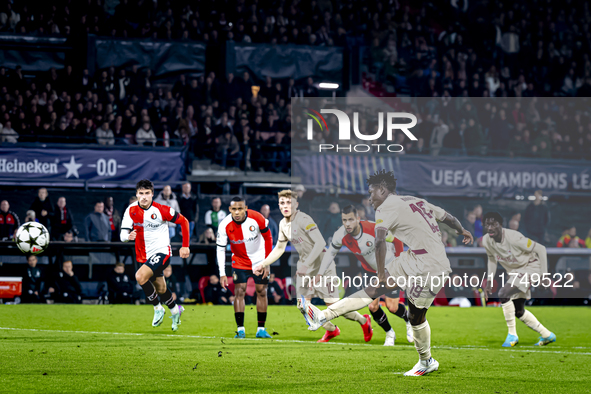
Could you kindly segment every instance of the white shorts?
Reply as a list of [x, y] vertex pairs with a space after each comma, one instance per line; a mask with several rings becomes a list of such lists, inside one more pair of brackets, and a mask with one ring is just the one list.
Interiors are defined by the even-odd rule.
[[536, 259], [528, 263], [526, 266], [515, 269], [511, 269], [507, 270], [507, 276], [505, 282], [505, 286], [511, 286], [520, 290], [510, 297], [511, 300], [520, 298], [531, 299], [531, 285], [532, 281], [531, 274], [537, 274], [539, 281], [541, 269], [539, 260]]
[[310, 288], [308, 285], [308, 280], [305, 281], [305, 286], [303, 286], [302, 277], [297, 277], [297, 296], [303, 296], [306, 298], [321, 298], [327, 303], [335, 303], [340, 299], [339, 294], [339, 288], [331, 285], [331, 277], [337, 277], [336, 269], [334, 263], [331, 263], [328, 268], [324, 276], [327, 278], [326, 282], [327, 286], [317, 286]]
[[[420, 309], [430, 308], [436, 296], [443, 287], [449, 276], [449, 270], [442, 270], [438, 272], [431, 271], [419, 274], [410, 274], [404, 271], [404, 266], [413, 266], [417, 264], [418, 257], [411, 253], [403, 253], [385, 265], [391, 279], [388, 279], [390, 285], [396, 283], [401, 291], [405, 291], [406, 298], [416, 307]], [[404, 259], [414, 261], [406, 261]]]

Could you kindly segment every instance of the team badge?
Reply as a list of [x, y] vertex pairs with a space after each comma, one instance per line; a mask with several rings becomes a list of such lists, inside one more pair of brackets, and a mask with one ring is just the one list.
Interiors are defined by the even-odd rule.
[[255, 231], [255, 227], [251, 225], [249, 228], [249, 231], [254, 232]]
[[238, 277], [236, 272], [234, 272], [233, 275], [233, 280], [236, 281], [237, 281]]
[[156, 219], [157, 217], [157, 216], [154, 212], [151, 216], [152, 219]]
[[373, 243], [371, 241], [367, 241], [366, 244], [367, 247], [369, 247], [373, 246]]

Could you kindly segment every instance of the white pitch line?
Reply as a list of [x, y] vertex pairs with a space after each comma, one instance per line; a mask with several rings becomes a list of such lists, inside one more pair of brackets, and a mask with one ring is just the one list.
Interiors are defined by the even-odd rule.
[[[205, 339], [235, 339], [232, 337], [189, 335], [164, 334], [156, 333], [152, 334], [140, 333], [101, 332], [89, 331], [61, 330], [33, 329], [22, 328], [0, 327], [0, 330], [38, 332], [57, 333], [80, 334], [114, 335], [133, 336], [153, 336], [190, 338]], [[487, 351], [492, 350], [510, 352], [545, 353], [560, 354], [567, 354], [591, 356], [591, 352], [576, 352], [558, 351], [531, 349], [532, 350], [520, 349], [505, 349], [489, 348], [482, 346], [477, 346], [468, 345], [464, 346], [432, 346], [432, 348], [448, 350], [483, 350]], [[382, 345], [352, 343], [328, 342], [327, 344], [338, 346], [362, 346], [377, 347]], [[273, 342], [293, 343], [316, 344], [316, 342], [300, 340], [286, 340], [273, 338]], [[253, 338], [243, 338], [239, 341], [263, 341], [263, 339]], [[406, 348], [415, 348], [411, 345], [396, 345], [395, 348], [403, 347]]]

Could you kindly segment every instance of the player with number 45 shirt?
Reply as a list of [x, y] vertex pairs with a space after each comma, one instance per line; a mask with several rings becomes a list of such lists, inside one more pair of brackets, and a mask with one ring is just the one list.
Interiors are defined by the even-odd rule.
[[182, 246], [179, 253], [181, 258], [188, 258], [190, 253], [189, 244], [190, 240], [189, 223], [187, 219], [170, 207], [153, 202], [154, 186], [150, 180], [140, 180], [136, 186], [136, 194], [138, 201], [130, 205], [125, 212], [122, 220], [120, 238], [122, 242], [134, 241], [137, 261], [142, 263], [135, 276], [138, 283], [144, 291], [147, 300], [154, 305], [154, 317], [151, 326], [156, 327], [161, 325], [165, 314], [165, 310], [160, 301], [167, 305], [171, 312], [172, 330], [177, 331], [181, 322], [180, 318], [184, 308], [176, 304], [171, 292], [167, 287], [163, 275], [163, 271], [170, 263], [171, 251], [168, 227], [168, 222], [172, 222], [180, 225], [182, 230]]

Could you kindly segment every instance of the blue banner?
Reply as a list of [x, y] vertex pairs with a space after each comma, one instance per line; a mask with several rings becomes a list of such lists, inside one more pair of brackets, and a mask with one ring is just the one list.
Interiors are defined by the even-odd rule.
[[185, 171], [183, 151], [147, 151], [101, 150], [81, 149], [77, 150], [57, 149], [44, 149], [0, 148], [0, 180], [5, 183], [46, 183], [67, 185], [85, 181], [95, 183], [122, 182], [128, 181], [134, 183], [141, 179], [149, 179], [155, 182], [178, 182], [185, 179]]
[[304, 156], [294, 151], [292, 155], [292, 176], [301, 177], [301, 183], [320, 190], [328, 186], [338, 187], [341, 193], [367, 194], [366, 178], [378, 170], [385, 169], [396, 174], [398, 191], [433, 196], [476, 196], [483, 195], [511, 197], [541, 189], [547, 194], [579, 194], [591, 192], [591, 162], [580, 161], [502, 158], [498, 157], [481, 158], [471, 157], [435, 157], [423, 155], [372, 155], [354, 154], [350, 155], [336, 154], [312, 154], [306, 151]]

